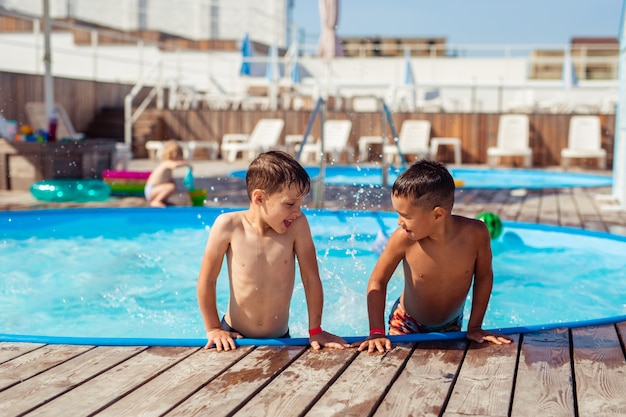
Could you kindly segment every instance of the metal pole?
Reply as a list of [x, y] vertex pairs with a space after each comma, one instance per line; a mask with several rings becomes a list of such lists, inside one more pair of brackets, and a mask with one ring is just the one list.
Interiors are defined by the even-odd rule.
[[326, 116], [326, 102], [321, 102], [320, 123], [320, 151], [321, 155], [320, 168], [320, 172], [313, 185], [313, 203], [315, 208], [322, 208], [323, 206], [325, 191], [325, 167], [326, 163], [325, 148], [325, 141], [324, 128]]
[[381, 183], [383, 188], [386, 188], [388, 185], [388, 170], [384, 153], [386, 134], [385, 136], [386, 128], [386, 115], [384, 107], [384, 102], [382, 98], [378, 101], [381, 113], [381, 133], [382, 137], [381, 162]]
[[46, 113], [49, 122], [54, 115], [54, 90], [51, 66], [52, 62], [50, 37], [51, 35], [51, 28], [49, 12], [49, 0], [43, 0], [44, 24], [44, 54], [43, 58], [44, 64], [44, 94]]

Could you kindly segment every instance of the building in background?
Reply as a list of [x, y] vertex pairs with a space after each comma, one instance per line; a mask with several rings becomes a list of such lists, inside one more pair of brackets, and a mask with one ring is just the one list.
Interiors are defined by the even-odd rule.
[[[288, 45], [293, 28], [291, 15], [293, 0], [145, 0], [110, 0], [104, 1], [82, 0], [49, 0], [51, 17], [55, 19], [79, 20], [124, 31], [149, 30], [162, 32], [194, 40], [242, 39], [244, 33], [248, 32], [253, 40], [266, 44], [276, 43], [280, 48]], [[0, 0], [0, 7], [13, 12], [42, 17], [42, 0]]]

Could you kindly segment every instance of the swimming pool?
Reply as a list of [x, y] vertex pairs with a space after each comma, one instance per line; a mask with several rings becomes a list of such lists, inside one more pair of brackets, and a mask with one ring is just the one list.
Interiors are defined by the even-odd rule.
[[[449, 168], [455, 180], [463, 181], [463, 188], [525, 188], [529, 189], [612, 186], [612, 177], [608, 175], [552, 171], [532, 169], [511, 169], [489, 168], [472, 169], [468, 168]], [[382, 168], [374, 166], [327, 166], [325, 183], [332, 185], [377, 186], [382, 186]], [[388, 183], [390, 186], [403, 170], [400, 168], [390, 167], [388, 171]], [[312, 178], [319, 175], [320, 167], [306, 166], [306, 170]], [[232, 171], [231, 176], [239, 178], [245, 178], [246, 170]]]
[[[144, 208], [122, 209], [67, 209], [0, 213], [0, 304], [4, 307], [0, 333], [75, 337], [197, 339], [205, 336], [196, 300], [196, 281], [208, 232], [217, 214], [233, 208], [189, 208], [159, 210]], [[540, 225], [504, 222], [504, 232], [493, 242], [495, 280], [493, 294], [485, 319], [485, 328], [506, 328], [599, 319], [626, 314], [626, 259], [626, 238], [607, 234]], [[324, 326], [329, 331], [346, 336], [366, 335], [368, 328], [365, 294], [368, 279], [377, 257], [372, 248], [379, 229], [395, 229], [397, 217], [394, 213], [351, 211], [305, 210], [313, 231], [325, 293]], [[307, 335], [306, 310], [302, 285], [297, 277], [291, 312], [290, 330], [294, 338]], [[221, 315], [225, 310], [229, 293], [225, 266], [218, 281], [218, 307]], [[402, 289], [402, 277], [396, 271], [388, 290], [387, 311]], [[469, 318], [468, 301], [465, 318]]]

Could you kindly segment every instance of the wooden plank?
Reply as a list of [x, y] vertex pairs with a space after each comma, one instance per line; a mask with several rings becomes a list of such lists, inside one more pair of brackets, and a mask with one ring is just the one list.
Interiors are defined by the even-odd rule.
[[571, 227], [582, 228], [582, 222], [573, 197], [571, 188], [558, 191], [557, 198], [559, 213], [559, 225], [566, 227]]
[[572, 383], [573, 377], [570, 361], [569, 342], [569, 334], [566, 328], [527, 334], [523, 336], [512, 407], [511, 415], [518, 417], [540, 417], [570, 417], [575, 415]]
[[438, 416], [440, 412], [457, 373], [465, 352], [467, 341], [461, 340], [460, 341], [420, 343], [410, 357], [401, 373], [376, 411], [375, 416], [385, 417], [390, 416]]
[[69, 359], [93, 348], [93, 346], [52, 345], [51, 345], [47, 345], [29, 352], [14, 359], [0, 365], [0, 390], [20, 382], [61, 363]]
[[575, 190], [573, 197], [581, 217], [584, 229], [600, 231], [607, 231], [606, 226], [600, 219], [598, 208], [593, 199], [583, 190]]
[[68, 391], [87, 380], [127, 359], [144, 348], [140, 347], [96, 347], [57, 366], [24, 381], [0, 393], [0, 415], [17, 415], [39, 406], [61, 394]]
[[626, 345], [626, 320], [625, 322], [621, 322], [616, 324], [616, 325], [620, 339], [621, 339], [622, 345]]
[[309, 349], [278, 376], [266, 387], [237, 412], [237, 416], [271, 416], [275, 417], [286, 416], [298, 416], [315, 400], [337, 374], [343, 370], [347, 363], [351, 361], [358, 352], [354, 349], [337, 350], [329, 349], [315, 350]]
[[614, 325], [604, 325], [604, 326], [588, 327], [572, 330], [574, 371], [576, 380], [576, 393], [578, 400], [579, 417], [604, 416], [626, 416], [626, 361]]
[[554, 189], [544, 189], [539, 210], [539, 217], [538, 222], [544, 224], [555, 225], [559, 225], [559, 214], [557, 202]]
[[523, 202], [527, 195], [527, 190], [517, 190], [514, 192], [513, 190], [509, 190], [507, 200], [503, 204], [500, 213], [502, 220], [515, 220], [519, 215], [521, 208]]
[[234, 350], [225, 352], [219, 352], [214, 349], [208, 350], [201, 349], [148, 382], [97, 414], [97, 416], [134, 416], [139, 415], [143, 417], [154, 416], [160, 416], [188, 397], [252, 350], [252, 345]]
[[520, 211], [517, 220], [521, 222], [537, 223], [541, 197], [540, 191], [534, 190], [529, 190], [526, 197], [521, 205]]
[[43, 346], [43, 344], [30, 343], [12, 342], [0, 342], [0, 363], [2, 363], [12, 359]]
[[30, 416], [49, 416], [53, 417], [61, 415], [65, 417], [91, 415], [134, 389], [145, 381], [154, 377], [195, 351], [198, 348], [170, 347], [152, 347], [147, 349], [100, 375], [90, 380], [61, 396], [47, 403], [27, 415]]
[[470, 415], [477, 416], [507, 416], [513, 384], [513, 378], [516, 364], [519, 335], [512, 335], [514, 342], [507, 345], [496, 345], [487, 343], [479, 344], [472, 342], [464, 360], [448, 404], [443, 415], [447, 417], [457, 417]]
[[291, 346], [280, 347], [276, 346], [263, 346], [256, 349], [208, 384], [170, 412], [167, 416], [184, 416], [197, 415], [224, 416], [229, 415], [239, 407], [259, 390], [265, 386], [306, 349], [305, 347]]
[[388, 385], [392, 382], [405, 360], [412, 350], [412, 344], [399, 344], [394, 346], [393, 350], [385, 354], [381, 354], [362, 352], [357, 357], [307, 413], [307, 417], [314, 416], [326, 417], [335, 415], [342, 416], [352, 416], [359, 417], [368, 415], [384, 394]]

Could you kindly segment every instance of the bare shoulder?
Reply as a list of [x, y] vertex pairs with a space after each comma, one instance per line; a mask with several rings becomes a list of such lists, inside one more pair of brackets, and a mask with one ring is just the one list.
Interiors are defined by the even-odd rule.
[[306, 238], [312, 234], [308, 220], [304, 213], [293, 222], [289, 228], [289, 232], [295, 239]]
[[489, 232], [487, 227], [484, 222], [480, 220], [458, 215], [452, 215], [453, 219], [460, 229], [462, 233], [467, 233], [475, 235], [479, 239], [486, 237], [484, 236], [489, 237]]
[[236, 211], [232, 212], [228, 212], [220, 214], [215, 220], [213, 224], [212, 230], [232, 230], [242, 225], [244, 213], [243, 211]]

